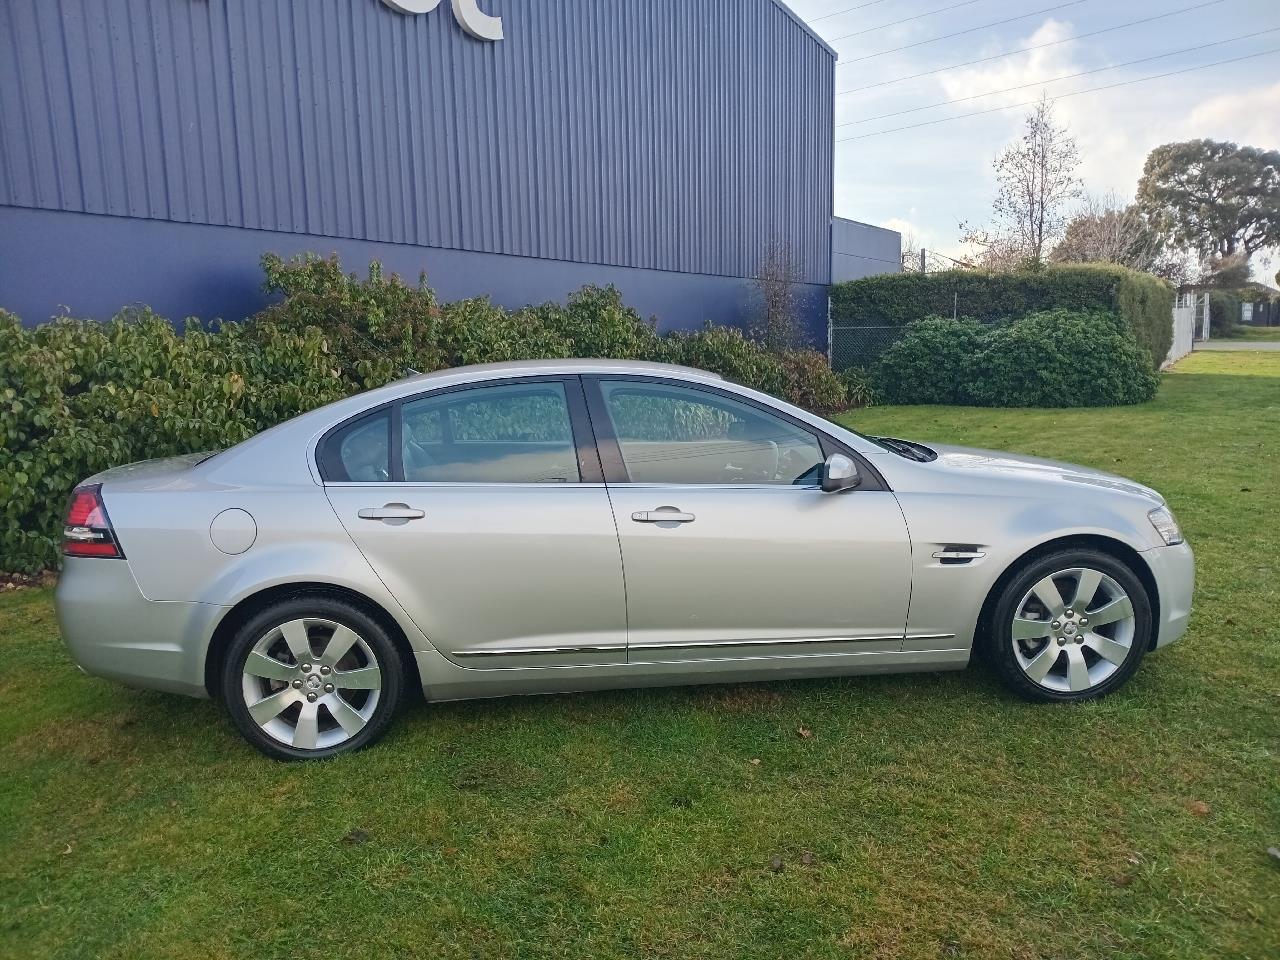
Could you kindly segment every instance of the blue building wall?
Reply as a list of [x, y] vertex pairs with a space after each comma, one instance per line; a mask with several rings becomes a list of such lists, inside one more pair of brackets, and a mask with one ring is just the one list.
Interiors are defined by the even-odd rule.
[[486, 11], [503, 17], [506, 39], [488, 44], [464, 35], [445, 4], [429, 15], [407, 16], [376, 0], [6, 0], [0, 7], [0, 304], [35, 322], [63, 305], [80, 315], [105, 315], [127, 302], [147, 302], [169, 314], [238, 317], [259, 306], [257, 256], [265, 250], [339, 252], [352, 270], [375, 255], [410, 276], [424, 269], [445, 298], [487, 294], [510, 306], [561, 296], [584, 282], [617, 281], [632, 302], [670, 327], [740, 319], [749, 307], [750, 279], [770, 242], [787, 242], [802, 264], [815, 332], [821, 329], [822, 288], [831, 280], [833, 52], [775, 0], [485, 0]]

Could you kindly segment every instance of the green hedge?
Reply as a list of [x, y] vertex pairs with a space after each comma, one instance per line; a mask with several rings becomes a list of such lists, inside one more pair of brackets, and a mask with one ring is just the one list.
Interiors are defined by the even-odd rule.
[[333, 365], [323, 334], [314, 328], [298, 333], [227, 325], [214, 332], [190, 323], [184, 335], [177, 335], [171, 323], [146, 311], [127, 311], [108, 323], [64, 319], [25, 330], [16, 316], [0, 311], [0, 452], [0, 571], [26, 572], [50, 566], [57, 560], [59, 534], [68, 495], [76, 482], [107, 467], [152, 458], [229, 446], [301, 411], [345, 396], [350, 390]]
[[1230, 338], [1239, 334], [1242, 302], [1236, 294], [1216, 290], [1209, 293], [1210, 311], [1210, 337]]
[[1114, 313], [1056, 310], [1031, 314], [1008, 323], [987, 326], [971, 320], [931, 317], [910, 325], [902, 338], [883, 353], [877, 372], [879, 394], [891, 402], [910, 404], [952, 404], [1003, 407], [1069, 407], [1137, 404], [1154, 398], [1159, 382], [1148, 361], [1146, 351], [1139, 347], [1123, 321]]
[[1172, 341], [1172, 310], [1175, 294], [1173, 287], [1159, 278], [1113, 265], [1099, 264], [1071, 264], [1013, 273], [958, 270], [924, 274], [894, 274], [877, 276], [835, 285], [831, 291], [831, 319], [835, 326], [902, 326], [929, 316], [958, 316], [989, 322], [1016, 318], [1039, 312], [1061, 309], [1092, 312], [1102, 311], [1115, 313], [1125, 321], [1138, 343], [1148, 351], [1154, 368], [1166, 358]]
[[365, 278], [344, 274], [336, 259], [303, 258], [287, 262], [271, 255], [263, 258], [267, 289], [282, 299], [246, 322], [202, 326], [191, 321], [182, 335], [168, 321], [145, 310], [128, 310], [106, 323], [67, 318], [25, 330], [15, 315], [0, 313], [0, 572], [28, 572], [56, 564], [63, 511], [73, 484], [105, 468], [144, 459], [231, 446], [272, 425], [333, 400], [392, 381], [410, 367], [424, 372], [464, 364], [520, 359], [603, 357], [667, 361], [702, 367], [826, 414], [845, 407], [845, 388], [820, 354], [809, 350], [772, 354], [734, 330], [710, 326], [698, 332], [663, 336], [623, 303], [616, 289], [584, 287], [566, 302], [507, 312], [483, 298], [442, 304], [424, 283], [408, 284], [373, 264]]

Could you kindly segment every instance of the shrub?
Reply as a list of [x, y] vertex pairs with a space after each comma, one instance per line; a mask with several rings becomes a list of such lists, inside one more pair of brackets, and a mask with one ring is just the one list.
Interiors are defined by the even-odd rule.
[[1210, 337], [1228, 338], [1240, 335], [1241, 300], [1231, 293], [1216, 290], [1209, 293], [1210, 320]]
[[1135, 404], [1152, 399], [1159, 384], [1146, 351], [1138, 345], [1122, 319], [1112, 313], [1057, 310], [1036, 313], [1004, 324], [985, 326], [970, 321], [933, 318], [911, 325], [902, 339], [883, 354], [878, 375], [882, 392], [893, 403], [971, 404], [1002, 407], [1060, 407]]
[[962, 404], [970, 402], [969, 388], [974, 376], [972, 366], [985, 333], [982, 324], [966, 319], [955, 320], [936, 316], [926, 318], [910, 325], [903, 337], [886, 349], [880, 359], [877, 382], [880, 394], [887, 403], [925, 404]]
[[732, 329], [709, 326], [695, 333], [663, 336], [624, 303], [616, 288], [584, 287], [565, 302], [507, 311], [482, 298], [442, 304], [422, 280], [413, 286], [371, 264], [366, 277], [343, 273], [337, 260], [307, 256], [287, 261], [270, 254], [262, 259], [267, 290], [282, 298], [243, 324], [188, 325], [183, 336], [166, 320], [146, 310], [125, 311], [109, 322], [62, 320], [25, 330], [14, 315], [0, 312], [0, 571], [34, 571], [57, 562], [63, 508], [73, 484], [107, 467], [148, 458], [227, 447], [306, 410], [401, 377], [408, 367], [423, 371], [473, 363], [578, 356], [671, 361], [701, 367], [823, 413], [843, 408], [845, 390], [820, 354], [808, 351], [769, 352]]
[[729, 380], [769, 393], [783, 395], [786, 378], [778, 355], [769, 352], [745, 337], [741, 331], [732, 328], [707, 324], [704, 328], [695, 332], [675, 332], [666, 337], [664, 360], [717, 373]]
[[543, 330], [549, 338], [545, 347], [526, 346], [526, 352], [539, 352], [539, 356], [660, 360], [665, 354], [665, 347], [653, 321], [646, 321], [634, 310], [623, 303], [620, 292], [614, 287], [586, 286], [571, 295], [565, 305], [551, 303], [518, 311], [515, 316], [519, 323]]
[[871, 406], [879, 402], [878, 393], [873, 375], [863, 368], [859, 367], [850, 367], [838, 374], [845, 388], [847, 405], [852, 408], [861, 408]]
[[903, 326], [929, 315], [969, 317], [980, 321], [993, 322], [1049, 310], [1106, 311], [1120, 315], [1140, 345], [1146, 348], [1156, 364], [1166, 357], [1172, 340], [1171, 314], [1175, 293], [1171, 285], [1156, 277], [1109, 264], [1067, 264], [1010, 273], [958, 270], [924, 274], [888, 274], [832, 286], [832, 322], [838, 326]]
[[251, 337], [243, 327], [227, 324], [212, 332], [191, 321], [181, 337], [170, 323], [147, 311], [126, 311], [108, 323], [62, 319], [27, 331], [13, 315], [0, 312], [0, 378], [5, 385], [0, 411], [0, 570], [28, 571], [52, 565], [57, 559], [63, 508], [73, 484], [107, 467], [138, 460], [230, 446], [277, 422], [349, 393], [334, 365], [323, 336], [314, 327], [299, 333], [273, 329]]
[[1002, 407], [1068, 407], [1123, 405], [1147, 402], [1155, 396], [1159, 382], [1146, 350], [1140, 347], [1119, 317], [1112, 313], [1057, 310], [1035, 313], [1006, 325], [992, 327], [983, 339], [974, 364], [969, 396], [979, 405]]
[[810, 349], [784, 350], [780, 356], [784, 385], [781, 394], [792, 403], [815, 413], [826, 415], [841, 411], [849, 406], [847, 393], [844, 383], [831, 369], [825, 355]]

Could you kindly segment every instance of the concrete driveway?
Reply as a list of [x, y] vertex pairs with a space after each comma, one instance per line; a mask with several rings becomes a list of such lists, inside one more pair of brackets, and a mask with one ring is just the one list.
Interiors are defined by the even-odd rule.
[[1231, 340], [1211, 340], [1204, 342], [1195, 342], [1193, 350], [1198, 351], [1222, 351], [1226, 352], [1241, 351], [1280, 351], [1280, 341], [1253, 341]]

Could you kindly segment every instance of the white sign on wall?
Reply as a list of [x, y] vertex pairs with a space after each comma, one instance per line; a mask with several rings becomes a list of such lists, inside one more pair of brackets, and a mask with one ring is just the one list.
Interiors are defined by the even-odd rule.
[[[465, 32], [476, 39], [486, 41], [497, 41], [503, 39], [502, 18], [483, 13], [478, 6], [479, 0], [451, 0], [452, 9], [456, 20]], [[404, 14], [415, 15], [428, 13], [436, 9], [443, 0], [383, 0], [387, 5]]]

